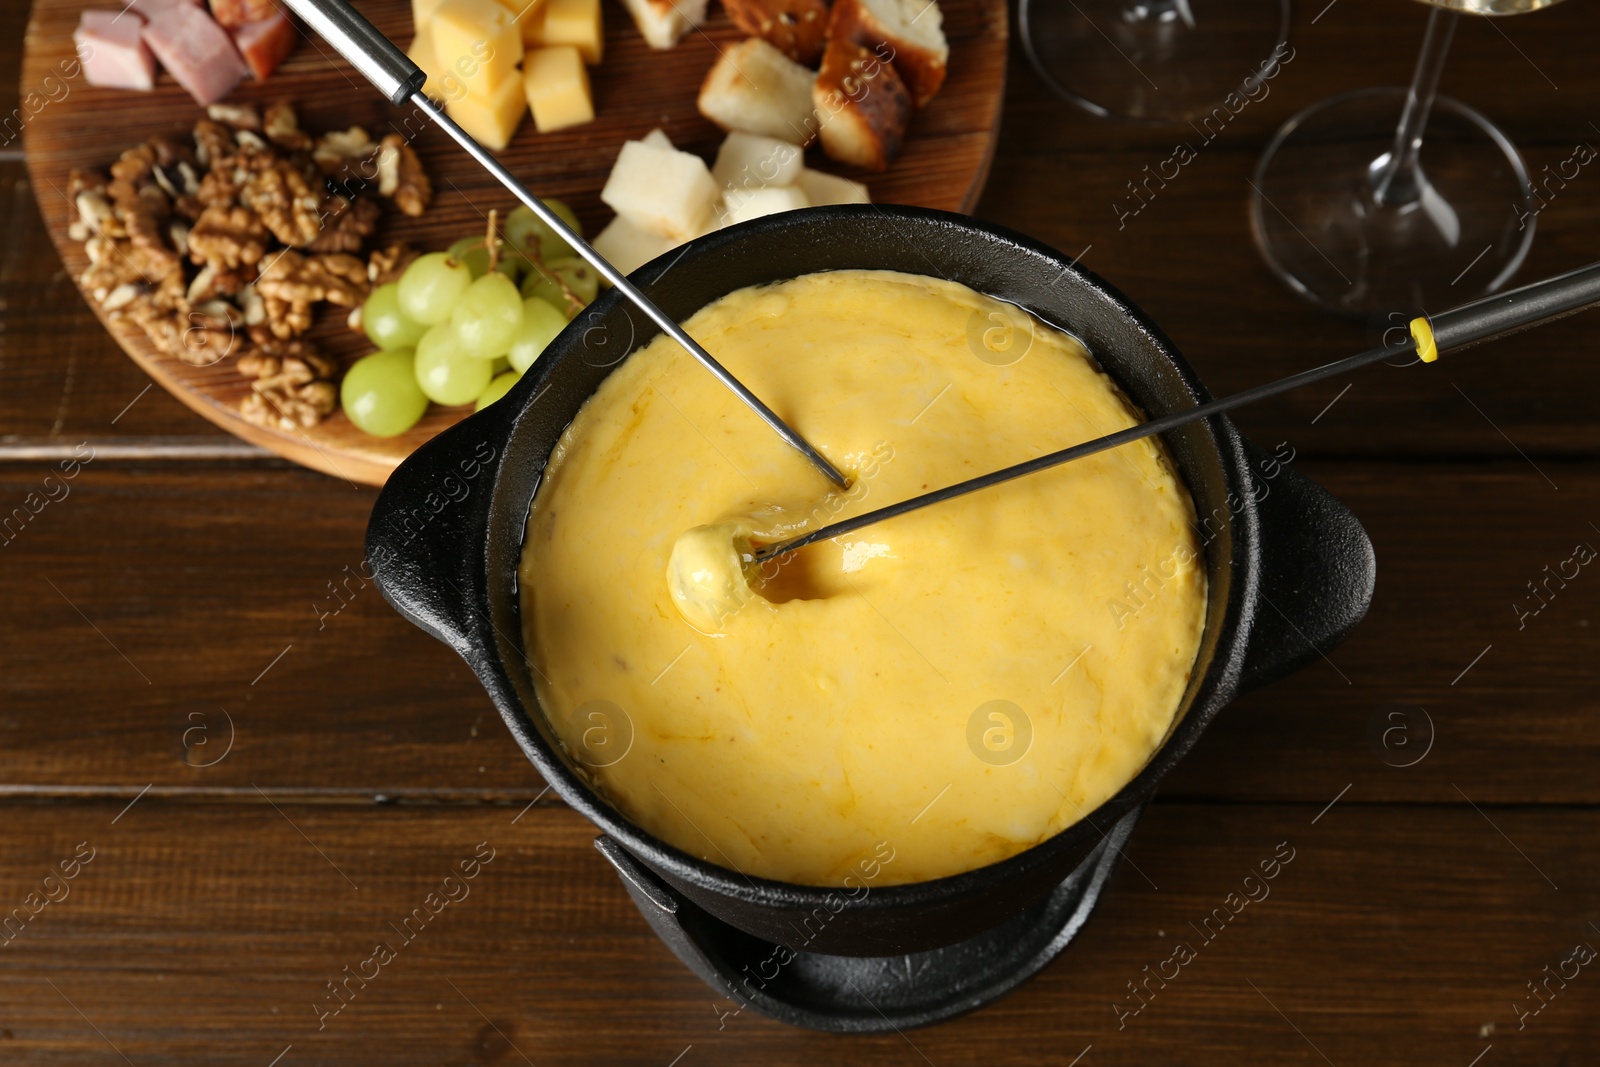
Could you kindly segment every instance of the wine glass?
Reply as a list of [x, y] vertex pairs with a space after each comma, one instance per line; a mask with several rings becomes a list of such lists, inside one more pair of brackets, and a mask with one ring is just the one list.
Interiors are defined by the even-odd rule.
[[1517, 14], [1548, 6], [1558, 0], [1424, 0], [1432, 5], [1412, 82], [1407, 89], [1377, 88], [1347, 93], [1316, 104], [1291, 118], [1270, 142], [1253, 176], [1251, 220], [1255, 240], [1269, 266], [1293, 289], [1327, 309], [1353, 317], [1435, 308], [1494, 292], [1509, 280], [1528, 253], [1536, 219], [1529, 177], [1520, 154], [1504, 133], [1477, 111], [1436, 91], [1459, 12], [1487, 15]]
[[1185, 120], [1209, 112], [1231, 92], [1250, 82], [1275, 73], [1271, 68], [1288, 36], [1289, 0], [1019, 0], [1019, 22], [1024, 48], [1038, 74], [1056, 93], [1099, 117], [1151, 122]]

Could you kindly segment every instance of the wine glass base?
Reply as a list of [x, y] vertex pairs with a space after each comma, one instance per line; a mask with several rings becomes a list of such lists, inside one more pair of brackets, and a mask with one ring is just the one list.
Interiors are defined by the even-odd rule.
[[1145, 0], [1020, 0], [1018, 22], [1025, 50], [1038, 74], [1057, 94], [1100, 117], [1145, 122], [1179, 122], [1211, 112], [1230, 93], [1242, 93], [1245, 84], [1273, 74], [1277, 48], [1288, 39], [1289, 0]]
[[1368, 89], [1335, 97], [1302, 111], [1282, 127], [1261, 158], [1253, 180], [1251, 220], [1255, 241], [1272, 270], [1297, 292], [1330, 311], [1361, 318], [1392, 312], [1436, 311], [1500, 289], [1520, 266], [1532, 242], [1536, 213], [1527, 172], [1520, 155], [1504, 134], [1477, 111], [1443, 96], [1435, 101], [1419, 153], [1425, 191], [1419, 202], [1395, 207], [1376, 202], [1368, 172], [1373, 161], [1391, 150], [1406, 90]]

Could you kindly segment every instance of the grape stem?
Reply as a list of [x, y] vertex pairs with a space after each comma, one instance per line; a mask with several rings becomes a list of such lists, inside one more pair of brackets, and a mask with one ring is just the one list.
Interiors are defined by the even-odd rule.
[[[523, 259], [545, 279], [555, 283], [569, 305], [567, 316], [570, 320], [586, 306], [562, 276], [550, 270], [543, 260], [539, 250], [526, 250], [511, 244], [510, 250]], [[495, 271], [501, 248], [497, 233], [497, 209], [490, 210], [485, 244], [489, 253], [489, 272]], [[542, 237], [535, 235], [535, 240], [542, 244]]]
[[[525, 252], [525, 256], [542, 277], [555, 283], [561, 291], [569, 306], [567, 317], [571, 319], [585, 307], [584, 303], [576, 294], [562, 276], [549, 270], [538, 252], [529, 257]], [[542, 243], [543, 238], [537, 238]]]

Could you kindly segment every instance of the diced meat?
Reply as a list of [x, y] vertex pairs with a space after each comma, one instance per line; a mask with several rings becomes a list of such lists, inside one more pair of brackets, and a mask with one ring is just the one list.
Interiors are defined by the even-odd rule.
[[166, 70], [202, 105], [208, 105], [225, 97], [249, 71], [229, 35], [202, 9], [184, 2], [173, 5], [150, 19], [143, 32], [145, 42]]
[[235, 43], [255, 79], [265, 81], [284, 59], [291, 53], [297, 42], [297, 30], [288, 16], [279, 10], [266, 19], [247, 23], [232, 31]]
[[197, 7], [202, 4], [204, 0], [127, 0], [126, 8], [140, 15], [145, 19], [149, 19], [174, 6], [183, 5]]
[[[280, 10], [275, 0], [210, 0], [210, 9], [212, 15], [221, 26], [231, 29], [238, 29], [250, 23], [269, 20]], [[185, 2], [185, 0], [166, 0], [166, 2]]]
[[142, 39], [143, 18], [131, 12], [88, 10], [83, 13], [74, 37], [77, 52], [82, 63], [85, 79], [91, 86], [149, 91], [154, 85], [155, 61]]

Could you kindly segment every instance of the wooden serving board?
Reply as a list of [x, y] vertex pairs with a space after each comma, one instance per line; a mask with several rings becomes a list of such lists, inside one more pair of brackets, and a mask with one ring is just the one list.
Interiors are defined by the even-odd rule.
[[[692, 32], [674, 50], [657, 52], [646, 47], [620, 3], [607, 0], [605, 60], [591, 72], [598, 119], [584, 127], [541, 135], [526, 121], [502, 157], [534, 192], [568, 201], [592, 235], [612, 216], [597, 197], [622, 142], [661, 126], [677, 146], [711, 159], [722, 134], [695, 109], [697, 89], [721, 48], [742, 37], [718, 7], [701, 34]], [[26, 157], [42, 216], [68, 271], [77, 279], [88, 265], [82, 246], [67, 234], [77, 212], [64, 194], [71, 169], [103, 170], [126, 149], [156, 134], [185, 135], [203, 112], [166, 73], [150, 94], [97, 89], [63, 75], [74, 54], [72, 33], [84, 8], [120, 8], [122, 0], [35, 0], [25, 42], [21, 84], [23, 106]], [[1005, 0], [941, 0], [951, 50], [948, 79], [940, 95], [915, 117], [900, 159], [882, 175], [855, 174], [814, 152], [813, 165], [867, 182], [874, 200], [969, 212], [981, 192], [997, 136], [1006, 64], [1007, 16]], [[378, 485], [419, 444], [472, 410], [432, 408], [417, 427], [397, 439], [376, 439], [354, 428], [339, 411], [311, 431], [289, 433], [256, 427], [236, 413], [250, 386], [228, 359], [205, 369], [190, 366], [152, 346], [138, 326], [100, 316], [119, 343], [156, 381], [201, 414], [232, 433], [299, 463], [356, 482]], [[316, 133], [361, 124], [373, 135], [414, 132], [420, 117], [393, 108], [323, 42], [308, 33], [270, 82], [243, 84], [229, 100], [262, 103], [284, 98], [296, 104], [303, 128]], [[482, 232], [489, 209], [509, 210], [515, 201], [443, 134], [428, 127], [413, 141], [436, 187], [435, 204], [422, 218], [410, 219], [389, 208], [375, 240], [404, 240], [426, 250], [440, 250], [463, 235]], [[311, 338], [345, 365], [371, 350], [368, 340], [350, 331], [338, 309], [322, 306]], [[379, 29], [404, 46], [412, 35], [408, 0], [366, 0], [357, 6]]]

